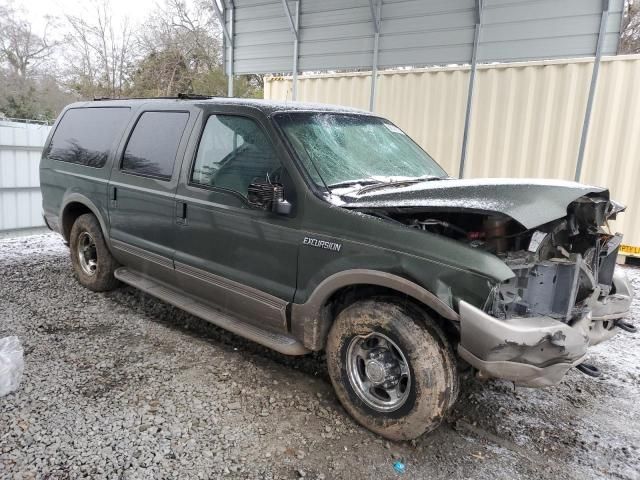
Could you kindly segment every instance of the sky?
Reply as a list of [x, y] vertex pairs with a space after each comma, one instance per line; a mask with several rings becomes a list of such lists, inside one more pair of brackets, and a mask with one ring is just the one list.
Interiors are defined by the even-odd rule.
[[[33, 24], [36, 33], [42, 34], [45, 24], [44, 16], [49, 15], [61, 18], [66, 14], [71, 14], [75, 15], [86, 14], [88, 18], [93, 10], [92, 5], [94, 3], [89, 0], [14, 0], [14, 6], [20, 8], [24, 8]], [[111, 0], [113, 15], [114, 20], [116, 24], [122, 19], [128, 16], [132, 23], [137, 23], [142, 21], [155, 7], [157, 0]], [[4, 1], [0, 0], [0, 4]]]

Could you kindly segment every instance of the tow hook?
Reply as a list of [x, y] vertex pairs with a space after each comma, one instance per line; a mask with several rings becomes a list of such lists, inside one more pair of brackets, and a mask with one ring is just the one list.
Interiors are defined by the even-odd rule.
[[636, 333], [637, 331], [637, 327], [626, 320], [620, 319], [616, 321], [616, 325], [623, 330], [624, 330], [630, 333]]
[[586, 363], [582, 363], [576, 366], [578, 370], [586, 375], [597, 378], [597, 377], [601, 377], [602, 373], [599, 368], [593, 365]]

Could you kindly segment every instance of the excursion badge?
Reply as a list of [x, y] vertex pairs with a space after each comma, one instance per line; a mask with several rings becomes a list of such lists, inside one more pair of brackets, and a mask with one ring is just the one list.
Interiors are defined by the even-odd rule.
[[308, 245], [313, 247], [320, 248], [332, 251], [338, 252], [342, 249], [342, 244], [340, 243], [331, 242], [323, 240], [318, 240], [320, 239], [305, 236], [303, 241], [303, 245]]

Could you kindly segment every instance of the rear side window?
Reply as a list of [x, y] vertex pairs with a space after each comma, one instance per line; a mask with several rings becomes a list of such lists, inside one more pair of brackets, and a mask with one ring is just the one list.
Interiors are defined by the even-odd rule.
[[164, 179], [168, 179], [172, 176], [178, 148], [189, 116], [187, 112], [164, 111], [144, 112], [138, 120], [130, 137], [125, 150], [122, 162], [122, 170], [134, 174]]
[[56, 129], [47, 150], [47, 159], [73, 163], [98, 168], [104, 166], [115, 144], [116, 137], [120, 135], [125, 126], [130, 113], [128, 107], [102, 107], [98, 108], [91, 108], [71, 109], [67, 110]]

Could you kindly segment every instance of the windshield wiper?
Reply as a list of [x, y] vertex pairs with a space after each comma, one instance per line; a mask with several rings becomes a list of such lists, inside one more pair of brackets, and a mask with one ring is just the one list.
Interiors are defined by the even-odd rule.
[[372, 185], [382, 183], [386, 183], [379, 180], [373, 179], [366, 178], [368, 179], [359, 179], [343, 181], [327, 185], [327, 187], [331, 189], [336, 188], [345, 188], [354, 186], [359, 185]]
[[448, 177], [441, 177], [434, 175], [426, 175], [418, 177], [410, 178], [394, 181], [373, 183], [366, 185], [357, 192], [357, 194], [365, 193], [382, 187], [399, 187], [413, 184], [418, 183], [444, 179]]

